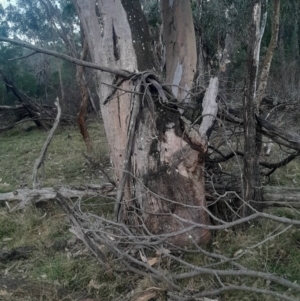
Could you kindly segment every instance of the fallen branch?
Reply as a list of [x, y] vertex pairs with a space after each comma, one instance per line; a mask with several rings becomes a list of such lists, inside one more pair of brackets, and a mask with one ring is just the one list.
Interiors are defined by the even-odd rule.
[[263, 202], [264, 205], [268, 206], [287, 207], [300, 208], [300, 189], [298, 188], [278, 187], [270, 186], [266, 186], [262, 188]]
[[77, 187], [73, 188], [63, 187], [56, 189], [52, 187], [45, 188], [39, 189], [19, 189], [12, 192], [4, 193], [0, 194], [0, 204], [5, 205], [5, 202], [17, 202], [19, 203], [10, 210], [12, 211], [25, 209], [28, 206], [32, 205], [36, 205], [40, 203], [47, 203], [48, 201], [52, 201], [56, 199], [58, 193], [62, 195], [66, 198], [74, 198], [78, 199], [92, 197], [99, 197], [104, 196], [111, 197], [115, 195], [114, 191], [115, 187], [111, 183], [107, 183], [102, 185], [93, 185]]
[[0, 110], [15, 110], [25, 107], [22, 105], [18, 105], [10, 106], [4, 105], [0, 105]]
[[55, 104], [57, 108], [57, 115], [54, 123], [44, 144], [39, 158], [36, 160], [33, 171], [33, 189], [39, 188], [38, 187], [38, 170], [43, 163], [46, 153], [52, 139], [54, 133], [59, 123], [59, 122], [61, 115], [61, 108], [59, 103], [59, 99], [57, 96], [55, 103]]
[[[257, 131], [269, 138], [280, 145], [282, 145], [297, 151], [300, 151], [300, 136], [297, 134], [288, 132], [283, 130], [279, 127], [272, 124], [265, 119], [259, 116], [256, 116]], [[241, 117], [242, 112], [231, 108], [226, 109], [219, 106], [219, 117], [236, 124], [243, 125], [243, 121]]]

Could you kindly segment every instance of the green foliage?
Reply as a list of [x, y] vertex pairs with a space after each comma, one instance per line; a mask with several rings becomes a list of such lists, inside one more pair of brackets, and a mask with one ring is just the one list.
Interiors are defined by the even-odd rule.
[[159, 1], [155, 0], [150, 1], [146, 0], [142, 0], [144, 1], [141, 1], [142, 8], [148, 22], [148, 25], [153, 28], [158, 28], [161, 24], [161, 19], [160, 6]]
[[[69, 52], [67, 45], [62, 40], [57, 29], [53, 24], [58, 24], [60, 20], [64, 27], [65, 33], [72, 37], [76, 46], [80, 49], [81, 36], [78, 30], [79, 24], [72, 1], [68, 0], [56, 1], [52, 1], [53, 9], [47, 6], [47, 3], [36, 0], [18, 0], [17, 5], [11, 4], [4, 10], [0, 12], [0, 34], [2, 30], [4, 36], [10, 35], [40, 46], [64, 53]], [[25, 59], [9, 61], [9, 59], [29, 55], [32, 51], [13, 46], [1, 45], [0, 52], [0, 67], [9, 80], [13, 82], [17, 88], [25, 92], [28, 96], [44, 103], [53, 103], [56, 97], [61, 95], [61, 86], [58, 74], [59, 65], [61, 65], [62, 80], [65, 91], [65, 95], [70, 98], [65, 100], [77, 107], [80, 94], [76, 92], [77, 88], [76, 82], [75, 67], [68, 63], [58, 63], [57, 59], [40, 54], [36, 54]], [[0, 83], [0, 103], [9, 104], [13, 104], [16, 100], [14, 96], [6, 93], [2, 83]], [[62, 108], [65, 109], [72, 109], [71, 104]], [[73, 92], [69, 93], [68, 89]]]

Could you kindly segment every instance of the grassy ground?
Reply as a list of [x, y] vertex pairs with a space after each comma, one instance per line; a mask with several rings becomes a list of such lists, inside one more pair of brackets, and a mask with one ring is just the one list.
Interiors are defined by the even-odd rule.
[[[47, 283], [54, 287], [64, 287], [70, 292], [82, 292], [104, 300], [119, 300], [134, 289], [143, 290], [150, 286], [160, 286], [152, 280], [129, 274], [125, 277], [121, 274], [109, 279], [99, 264], [80, 241], [69, 231], [70, 224], [63, 212], [53, 204], [41, 209], [31, 208], [23, 212], [8, 213], [5, 207], [0, 208], [0, 253], [14, 249], [24, 251], [26, 256], [9, 260], [0, 259], [0, 277], [10, 277], [25, 280], [35, 284]], [[212, 242], [206, 249], [232, 258], [243, 254], [238, 261], [249, 268], [277, 274], [295, 282], [300, 283], [300, 229], [296, 227], [289, 229], [282, 235], [272, 239], [268, 238], [278, 232], [284, 230], [284, 226], [265, 220], [257, 223], [245, 230], [238, 229], [215, 232]], [[93, 183], [98, 184], [103, 181], [102, 176], [97, 170], [93, 170], [82, 154], [85, 150], [85, 146], [76, 127], [67, 127], [58, 129], [49, 148], [45, 162], [45, 170], [43, 176], [43, 186]], [[0, 134], [0, 192], [12, 191], [18, 188], [32, 186], [31, 176], [34, 163], [39, 154], [47, 134], [30, 127], [22, 127]], [[96, 159], [108, 166], [107, 146], [102, 126], [95, 122], [88, 125], [93, 140]], [[274, 184], [297, 186], [299, 164], [294, 162], [271, 176]], [[216, 278], [208, 276], [202, 276], [180, 282], [184, 288], [197, 289], [211, 289], [216, 285]], [[113, 204], [104, 199], [88, 201], [85, 206], [99, 215], [112, 213]], [[221, 300], [274, 300], [274, 298], [239, 292], [224, 294]], [[214, 263], [209, 257], [198, 254], [186, 255], [185, 259], [194, 264], [204, 266]], [[4, 292], [0, 286], [0, 300], [41, 300], [40, 296], [36, 297], [29, 293], [19, 299]], [[232, 280], [238, 285], [243, 284], [259, 287], [267, 284], [261, 281], [238, 278]], [[278, 215], [299, 219], [298, 213], [288, 209], [277, 209], [272, 211]], [[44, 294], [43, 300], [55, 300], [53, 293]], [[273, 290], [282, 290], [279, 286], [270, 283], [266, 285]], [[270, 239], [265, 244], [256, 244], [264, 239]], [[221, 279], [225, 283], [230, 280], [225, 277]], [[161, 295], [158, 300], [167, 300]], [[288, 175], [292, 175], [292, 185]], [[74, 296], [68, 300], [77, 300]]]
[[[77, 127], [71, 127], [59, 128], [56, 132], [48, 150], [45, 162], [45, 167], [42, 175], [44, 179], [42, 187], [65, 184], [96, 183], [101, 182], [102, 175], [96, 171], [91, 171], [84, 156], [81, 154], [85, 152], [85, 147]], [[25, 127], [23, 128], [15, 128], [12, 130], [1, 134], [0, 145], [0, 151], [1, 155], [0, 162], [0, 192], [10, 191], [17, 188], [24, 187], [32, 187], [32, 172], [35, 161], [39, 155], [42, 147], [47, 136], [47, 133], [38, 130], [34, 127]], [[109, 160], [107, 153], [107, 145], [104, 132], [103, 127], [96, 123], [89, 123], [89, 129], [94, 145], [94, 151], [96, 155], [96, 159], [106, 164]]]
[[[80, 241], [75, 239], [73, 234], [69, 232], [70, 225], [62, 211], [52, 203], [46, 208], [41, 209], [31, 208], [24, 212], [8, 213], [5, 208], [0, 209], [0, 251], [6, 251], [14, 249], [19, 250], [28, 249], [28, 258], [21, 258], [16, 261], [10, 261], [0, 260], [0, 270], [7, 276], [29, 279], [36, 282], [42, 281], [62, 286], [72, 291], [85, 291], [93, 293], [97, 286], [97, 294], [106, 300], [114, 300], [122, 291], [117, 281], [113, 282], [107, 278], [101, 267], [95, 259], [85, 248]], [[103, 177], [97, 170], [93, 170], [83, 155], [85, 151], [85, 146], [77, 128], [72, 126], [58, 129], [54, 136], [46, 156], [44, 172], [42, 174], [44, 187], [57, 185], [80, 184], [91, 183], [98, 184], [103, 182]], [[35, 160], [39, 155], [47, 134], [34, 128], [34, 127], [15, 128], [0, 135], [0, 192], [6, 192], [25, 187], [32, 188], [32, 172]], [[107, 144], [102, 126], [95, 122], [89, 124], [89, 129], [94, 145], [95, 159], [105, 165], [109, 162]], [[96, 207], [99, 215], [103, 211], [110, 212], [112, 205], [106, 205], [104, 198], [101, 206]]]

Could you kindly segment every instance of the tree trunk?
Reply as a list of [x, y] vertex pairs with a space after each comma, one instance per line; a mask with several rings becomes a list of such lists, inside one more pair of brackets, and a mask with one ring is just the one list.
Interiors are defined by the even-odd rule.
[[193, 85], [193, 82], [197, 66], [197, 55], [196, 40], [191, 7], [189, 1], [173, 0], [174, 1], [162, 0], [161, 3], [163, 23], [163, 34], [166, 47], [166, 55], [167, 59], [166, 64], [166, 82], [171, 85], [172, 91], [174, 95], [180, 102], [189, 103], [191, 99], [189, 93]]
[[[205, 122], [199, 130], [190, 127], [189, 121], [182, 117], [176, 107], [157, 99], [157, 95], [151, 89], [158, 83], [152, 73], [142, 73], [125, 80], [108, 73], [98, 72], [98, 94], [116, 182], [118, 186], [116, 212], [120, 221], [135, 227], [136, 231], [143, 231], [148, 234], [157, 235], [177, 245], [185, 245], [195, 242], [207, 242], [210, 236], [209, 232], [198, 224], [206, 225], [209, 221], [206, 206], [203, 175], [204, 157], [207, 147], [206, 133], [211, 124], [210, 118], [204, 118]], [[140, 7], [138, 0], [95, 1], [91, 0], [81, 1], [74, 1], [85, 32], [93, 62], [97, 64], [130, 71], [143, 71], [155, 67], [146, 21]], [[175, 74], [171, 82], [184, 87], [189, 93], [195, 71], [196, 57], [194, 40], [191, 44], [192, 50], [186, 49], [189, 26], [181, 26], [180, 22], [191, 23], [185, 7], [181, 12], [187, 15], [180, 15], [179, 11], [174, 14], [174, 22], [185, 32], [180, 33], [178, 43], [184, 45], [183, 50], [174, 42], [175, 52], [171, 57], [173, 64], [176, 60]], [[218, 79], [213, 79], [207, 93], [205, 112], [212, 110], [213, 115], [217, 107], [215, 99], [218, 88]], [[145, 101], [145, 94], [151, 91], [153, 101]], [[185, 98], [186, 93], [181, 93], [177, 87], [179, 102]], [[138, 80], [149, 74], [149, 84]], [[182, 60], [183, 55], [188, 57], [187, 53], [193, 53], [192, 58]], [[172, 1], [174, 7], [183, 1]], [[212, 105], [208, 105], [213, 97]]]
[[243, 105], [244, 138], [244, 159], [243, 182], [243, 193], [244, 203], [241, 212], [242, 216], [246, 216], [253, 211], [249, 206], [253, 206], [252, 200], [253, 201], [261, 202], [260, 181], [259, 164], [257, 150], [260, 147], [257, 147], [256, 119], [255, 115], [258, 115], [256, 100], [256, 93], [257, 75], [259, 64], [260, 36], [261, 0], [252, 0], [252, 20], [250, 24], [248, 54], [248, 73], [246, 78]]
[[280, 0], [274, 0], [273, 2], [273, 6], [272, 27], [272, 31], [271, 40], [266, 54], [264, 59], [262, 71], [260, 76], [260, 80], [256, 95], [257, 98], [256, 101], [258, 107], [258, 111], [259, 111], [260, 105], [262, 100], [264, 96], [267, 85], [270, 68], [273, 57], [274, 51], [277, 44], [279, 27], [280, 7]]
[[[89, 134], [85, 120], [87, 112], [87, 109], [89, 101], [89, 93], [88, 89], [87, 84], [84, 77], [84, 67], [82, 66], [76, 66], [76, 79], [78, 84], [80, 88], [81, 96], [81, 101], [79, 111], [77, 115], [77, 120], [80, 131], [87, 148], [87, 153], [91, 155], [93, 151], [93, 147], [92, 140]], [[88, 46], [86, 41], [83, 42], [83, 47], [80, 59], [85, 61], [88, 53]]]

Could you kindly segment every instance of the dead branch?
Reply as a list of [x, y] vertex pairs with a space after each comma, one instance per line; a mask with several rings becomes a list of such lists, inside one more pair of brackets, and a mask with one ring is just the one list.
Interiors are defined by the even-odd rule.
[[[1, 69], [0, 70], [0, 77], [4, 83], [6, 87], [7, 91], [11, 91], [18, 100], [22, 105], [24, 109], [28, 112], [29, 117], [33, 118], [38, 117], [38, 115], [33, 107], [26, 103], [24, 96], [17, 88], [12, 81], [8, 79]], [[42, 122], [37, 118], [34, 121], [39, 128], [43, 128], [44, 130], [48, 130], [48, 126]]]
[[69, 218], [75, 227], [76, 228], [76, 232], [78, 236], [84, 243], [87, 247], [95, 256], [101, 264], [105, 269], [107, 273], [107, 275], [111, 277], [112, 275], [112, 271], [110, 266], [105, 256], [102, 252], [98, 247], [85, 233], [82, 229], [81, 223], [80, 222], [78, 218], [73, 213], [73, 211], [68, 204], [67, 200], [64, 196], [59, 193], [58, 192], [57, 197], [58, 203], [60, 204], [62, 208]]
[[24, 105], [18, 105], [10, 106], [0, 105], [0, 110], [16, 110], [24, 107], [22, 106]]
[[16, 206], [11, 209], [11, 211], [24, 209], [28, 206], [33, 205], [37, 205], [40, 203], [47, 203], [48, 201], [52, 201], [56, 199], [58, 193], [68, 199], [78, 199], [92, 197], [99, 197], [103, 196], [112, 197], [116, 195], [114, 191], [115, 187], [109, 183], [100, 185], [90, 185], [78, 187], [60, 187], [56, 189], [52, 187], [30, 190], [32, 189], [18, 189], [13, 192], [3, 193], [0, 194], [0, 203], [4, 204], [6, 201], [11, 202], [19, 202]]
[[57, 96], [55, 103], [55, 104], [57, 108], [57, 116], [53, 125], [45, 142], [41, 151], [41, 153], [38, 159], [36, 160], [33, 171], [33, 189], [37, 189], [39, 185], [38, 184], [38, 170], [43, 163], [46, 153], [52, 139], [54, 133], [59, 123], [61, 115], [61, 108], [59, 103], [59, 99]]
[[[273, 291], [267, 287], [259, 287], [242, 285], [238, 287], [234, 279], [257, 279], [278, 284], [292, 292], [300, 292], [300, 286], [284, 278], [268, 273], [248, 269], [238, 261], [242, 256], [246, 256], [254, 249], [283, 234], [294, 225], [300, 226], [300, 221], [259, 212], [253, 214], [249, 217], [237, 220], [229, 223], [221, 220], [210, 226], [194, 223], [184, 220], [184, 224], [190, 224], [179, 232], [188, 234], [193, 228], [208, 227], [212, 229], [228, 229], [255, 219], [264, 218], [289, 225], [285, 228], [278, 228], [277, 232], [271, 236], [267, 236], [245, 248], [240, 255], [231, 257], [208, 251], [197, 245], [190, 249], [183, 249], [167, 243], [169, 237], [178, 235], [178, 232], [159, 235], [150, 235], [145, 226], [145, 235], [141, 232], [134, 232], [124, 224], [81, 210], [80, 200], [83, 196], [99, 194], [99, 186], [91, 186], [86, 190], [71, 190], [67, 188], [60, 188], [58, 193], [53, 189], [42, 189], [48, 192], [48, 197], [52, 199], [57, 198], [60, 204], [76, 228], [76, 232], [105, 268], [107, 272], [111, 272], [111, 268], [103, 252], [98, 252], [98, 243], [105, 246], [117, 259], [119, 264], [123, 264], [126, 271], [136, 273], [144, 277], [150, 277], [167, 285], [168, 295], [174, 300], [199, 300], [196, 298], [217, 296], [226, 291], [233, 290], [237, 287], [242, 291], [267, 295], [285, 300], [300, 301], [291, 295]], [[180, 281], [201, 275], [209, 275], [217, 279], [218, 285], [204, 291], [190, 291], [180, 286]], [[190, 263], [181, 254], [186, 253], [191, 253], [195, 252], [212, 258], [208, 265], [200, 266]], [[12, 199], [21, 199], [21, 191], [18, 192], [0, 195], [0, 200], [4, 199], [4, 195], [8, 196]], [[173, 270], [162, 264], [166, 260], [182, 268]], [[74, 207], [70, 206], [68, 198], [73, 198], [79, 199]], [[34, 200], [38, 200], [37, 189], [29, 196]], [[103, 188], [114, 189], [113, 185], [109, 183]], [[288, 203], [288, 195], [285, 190], [282, 194]], [[222, 285], [223, 277], [226, 277], [226, 284]], [[183, 218], [173, 215], [180, 222]], [[272, 189], [276, 195], [278, 191]], [[233, 279], [231, 284], [229, 278]]]
[[[265, 119], [259, 116], [256, 116], [257, 131], [261, 133], [265, 136], [269, 138], [280, 145], [282, 145], [295, 150], [298, 151], [300, 150], [300, 136], [294, 133], [287, 132], [272, 124]], [[221, 118], [225, 118], [227, 121], [235, 123], [241, 126], [244, 124], [241, 118], [242, 112], [231, 108], [221, 108], [219, 113]]]
[[[300, 156], [300, 155], [299, 151], [288, 156], [282, 160], [278, 162], [274, 163], [265, 162], [263, 161], [259, 161], [259, 164], [264, 167], [270, 169], [272, 169], [272, 173], [273, 172], [278, 168], [285, 166], [293, 160]], [[244, 153], [240, 151], [231, 152], [227, 154], [222, 153], [221, 151], [211, 146], [208, 147], [213, 150], [215, 152], [220, 156], [219, 158], [209, 159], [208, 157], [207, 162], [219, 163], [227, 161], [232, 158], [233, 158], [237, 155], [241, 157], [244, 157]], [[269, 175], [269, 174], [270, 173], [266, 174]]]
[[67, 55], [63, 54], [50, 50], [41, 48], [30, 44], [19, 40], [15, 40], [7, 38], [0, 36], [0, 41], [10, 43], [36, 51], [36, 53], [42, 53], [56, 57], [70, 62], [74, 64], [80, 65], [85, 67], [94, 69], [118, 75], [119, 76], [127, 78], [134, 74], [133, 73], [128, 71], [117, 69], [101, 66], [100, 66], [96, 64], [84, 61], [71, 57]]
[[282, 300], [293, 301], [299, 301], [299, 299], [298, 299], [269, 290], [251, 287], [244, 285], [239, 286], [235, 285], [229, 285], [225, 286], [225, 285], [220, 288], [214, 290], [202, 292], [203, 293], [196, 293], [195, 295], [188, 297], [181, 297], [172, 293], [168, 293], [169, 296], [172, 297], [172, 300], [181, 301], [195, 301], [202, 297], [211, 297], [220, 295], [225, 292], [234, 290], [237, 291], [242, 291], [258, 293], [266, 295], [269, 295], [274, 297], [279, 298]]

